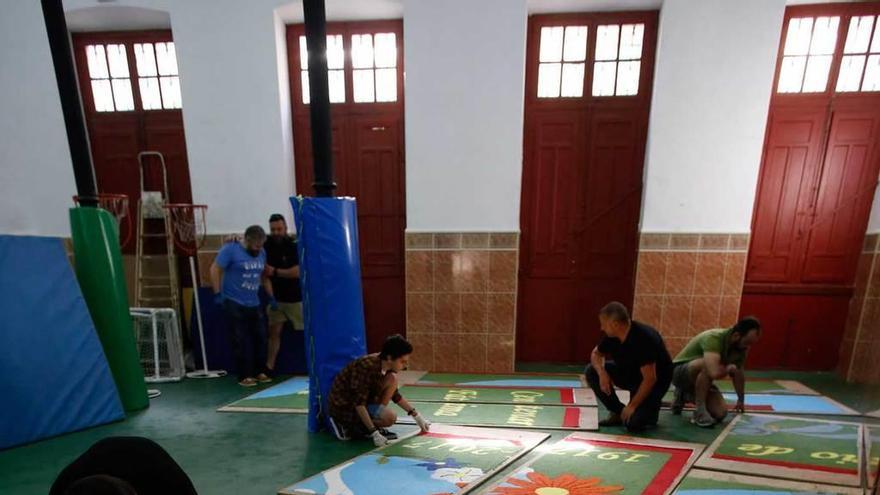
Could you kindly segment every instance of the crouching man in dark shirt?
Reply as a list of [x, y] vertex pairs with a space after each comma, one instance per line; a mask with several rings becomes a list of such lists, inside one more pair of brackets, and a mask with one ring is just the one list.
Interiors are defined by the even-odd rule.
[[[672, 377], [672, 360], [661, 336], [654, 328], [631, 319], [625, 306], [618, 302], [611, 302], [600, 310], [599, 320], [604, 336], [592, 352], [591, 361], [585, 371], [586, 379], [599, 400], [610, 412], [609, 416], [600, 422], [599, 426], [616, 426], [625, 425], [628, 431], [637, 432], [657, 424], [662, 399], [668, 390]], [[625, 405], [620, 401], [614, 389], [615, 386], [630, 393], [629, 403]]]

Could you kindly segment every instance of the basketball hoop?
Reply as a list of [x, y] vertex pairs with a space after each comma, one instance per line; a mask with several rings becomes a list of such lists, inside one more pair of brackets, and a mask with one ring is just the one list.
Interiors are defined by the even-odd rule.
[[208, 367], [198, 287], [198, 281], [194, 258], [198, 255], [198, 250], [203, 247], [206, 240], [206, 224], [205, 215], [208, 205], [202, 205], [178, 203], [163, 204], [172, 225], [174, 244], [189, 257], [189, 261], [193, 290], [196, 318], [198, 326], [201, 348], [203, 369], [187, 373], [188, 378], [218, 378], [226, 375], [226, 370], [210, 370]]
[[[130, 239], [131, 233], [131, 217], [129, 214], [129, 199], [126, 194], [98, 193], [97, 198], [99, 207], [111, 213], [115, 217], [119, 232], [120, 246], [124, 247]], [[80, 206], [80, 196], [73, 196], [73, 201], [76, 206]]]
[[207, 234], [205, 216], [208, 205], [173, 203], [163, 205], [169, 216], [174, 233], [174, 244], [184, 253], [189, 256], [195, 256], [204, 245]]

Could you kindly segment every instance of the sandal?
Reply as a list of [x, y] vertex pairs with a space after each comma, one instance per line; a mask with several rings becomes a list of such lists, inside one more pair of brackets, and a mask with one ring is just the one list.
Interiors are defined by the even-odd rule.
[[248, 377], [238, 382], [239, 385], [243, 387], [253, 387], [257, 385], [257, 381], [253, 378]]

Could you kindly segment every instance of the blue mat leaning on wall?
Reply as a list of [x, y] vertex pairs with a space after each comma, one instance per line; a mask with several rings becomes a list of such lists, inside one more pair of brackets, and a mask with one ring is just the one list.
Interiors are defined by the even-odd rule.
[[0, 235], [0, 376], [0, 449], [125, 418], [122, 407], [108, 364], [72, 268], [60, 238]]

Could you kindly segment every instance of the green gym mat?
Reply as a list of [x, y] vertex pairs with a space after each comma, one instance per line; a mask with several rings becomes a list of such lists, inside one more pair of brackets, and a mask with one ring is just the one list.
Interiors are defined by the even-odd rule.
[[430, 432], [409, 436], [382, 448], [376, 449], [280, 490], [280, 495], [385, 495], [398, 493], [408, 495], [457, 495], [466, 493], [544, 441], [549, 435], [543, 433], [482, 428], [469, 428], [445, 425], [434, 425]]
[[734, 418], [698, 461], [696, 466], [710, 469], [803, 481], [861, 487], [863, 471], [864, 445], [863, 425], [855, 423], [770, 415], [743, 414]]
[[588, 388], [583, 375], [573, 374], [552, 374], [530, 373], [502, 374], [475, 374], [453, 373], [427, 373], [415, 383], [421, 385], [441, 385], [463, 387], [498, 387], [519, 388], [523, 387], [538, 388]]
[[540, 455], [522, 466], [505, 479], [481, 492], [486, 495], [595, 495], [609, 493], [662, 495], [670, 493], [692, 464], [702, 449], [702, 445], [680, 443], [620, 436], [575, 433], [552, 445], [539, 448]]
[[400, 388], [400, 393], [408, 400], [427, 402], [459, 402], [509, 404], [569, 405], [592, 406], [597, 405], [595, 395], [590, 389], [580, 388], [534, 388], [456, 387], [425, 385], [409, 385]]
[[674, 491], [674, 495], [826, 495], [860, 495], [863, 491], [859, 488], [836, 486], [767, 478], [729, 473], [723, 473], [698, 469], [694, 469], [689, 472], [684, 479]]
[[307, 377], [294, 377], [219, 408], [218, 412], [250, 412], [293, 413], [304, 414], [308, 412], [309, 382]]
[[[489, 426], [515, 428], [563, 429], [578, 430], [598, 430], [598, 410], [594, 407], [543, 406], [539, 405], [447, 403], [410, 401], [411, 405], [417, 409], [422, 416], [433, 423], [469, 426]], [[400, 415], [397, 423], [408, 424], [415, 423], [412, 417]]]

